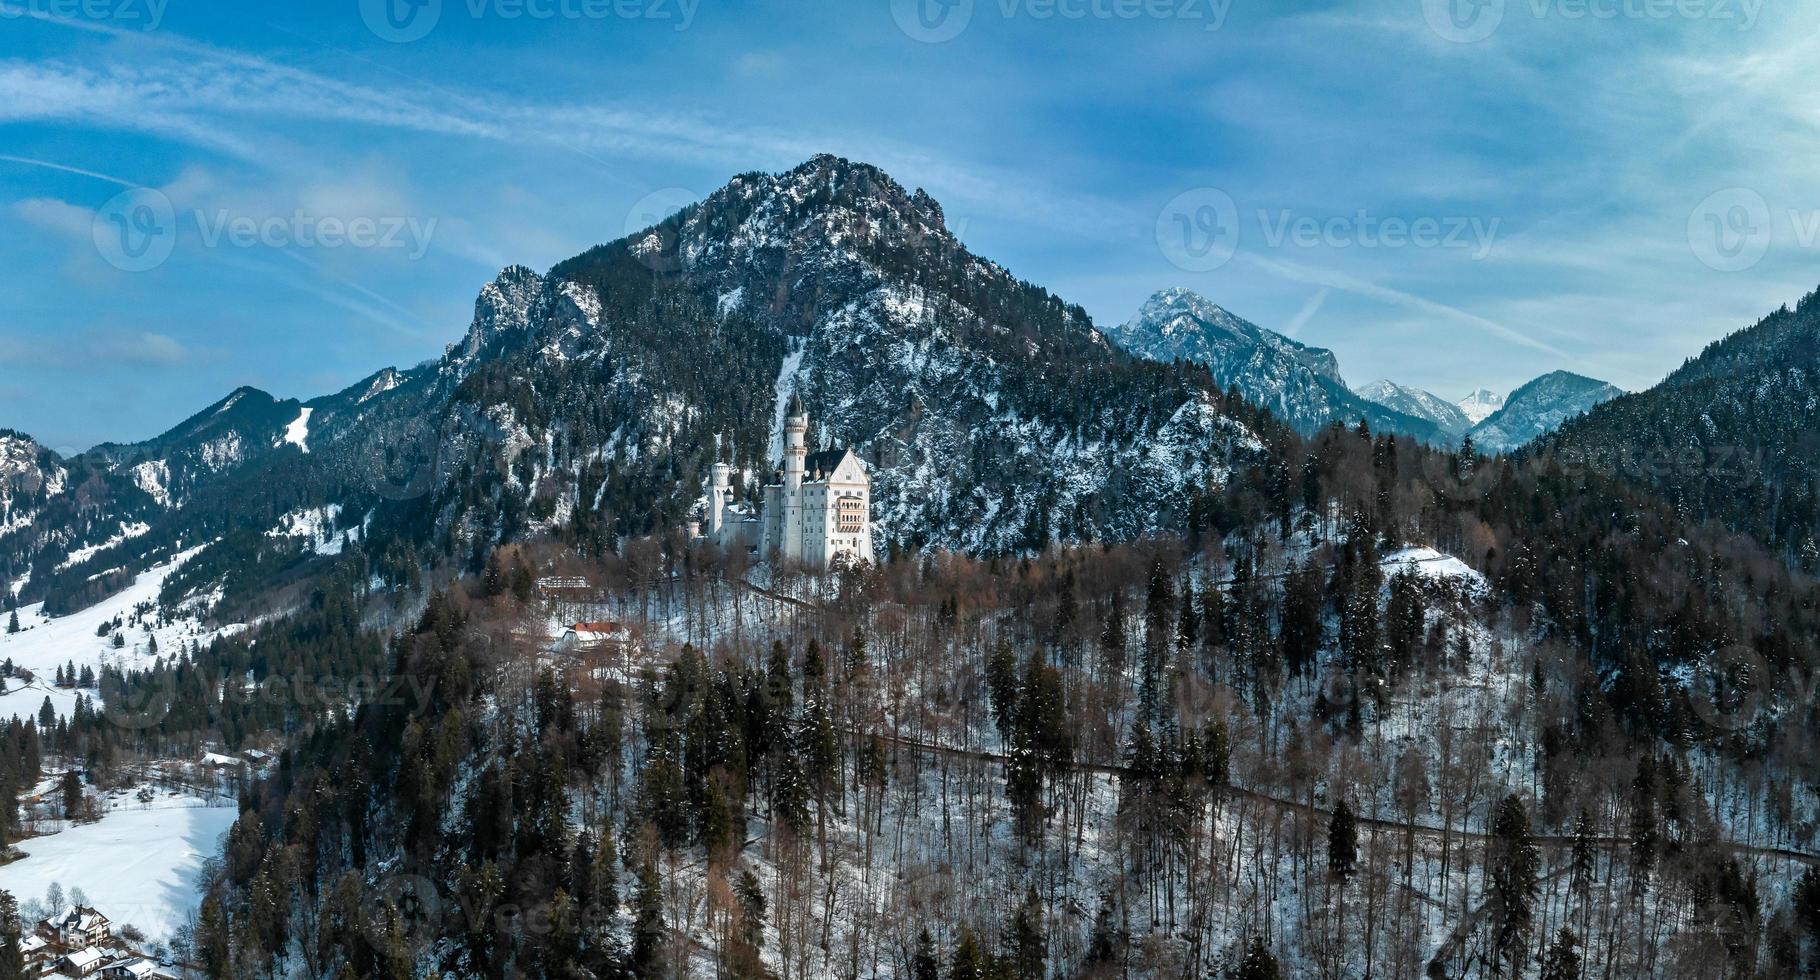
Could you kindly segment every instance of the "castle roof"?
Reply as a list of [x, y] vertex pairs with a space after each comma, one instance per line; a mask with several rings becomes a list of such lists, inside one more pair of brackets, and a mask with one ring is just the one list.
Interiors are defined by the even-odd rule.
[[805, 472], [811, 474], [828, 474], [833, 472], [851, 451], [847, 449], [830, 449], [809, 454], [805, 461]]
[[786, 417], [802, 416], [806, 414], [806, 409], [797, 392], [793, 388], [791, 395], [786, 407]]

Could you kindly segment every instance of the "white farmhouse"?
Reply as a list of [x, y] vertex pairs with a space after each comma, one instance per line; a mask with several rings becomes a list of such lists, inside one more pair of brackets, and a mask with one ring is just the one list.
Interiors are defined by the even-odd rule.
[[873, 561], [870, 521], [870, 478], [862, 461], [849, 449], [833, 449], [810, 453], [805, 445], [809, 418], [800, 398], [793, 393], [786, 409], [784, 424], [784, 457], [771, 482], [762, 488], [762, 511], [755, 515], [735, 504], [731, 463], [719, 462], [713, 466], [708, 498], [706, 536], [730, 550], [739, 546], [758, 551], [762, 557], [797, 562], [815, 569], [827, 569], [840, 560]]

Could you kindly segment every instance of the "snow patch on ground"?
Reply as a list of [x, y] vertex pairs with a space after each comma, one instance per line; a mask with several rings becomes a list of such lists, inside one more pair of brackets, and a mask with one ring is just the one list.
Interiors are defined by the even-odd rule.
[[1387, 577], [1406, 570], [1432, 581], [1458, 581], [1474, 592], [1487, 588], [1487, 582], [1483, 575], [1458, 558], [1425, 546], [1407, 546], [1385, 556], [1380, 563]]
[[101, 552], [133, 538], [143, 535], [150, 530], [150, 525], [143, 522], [121, 522], [119, 532], [103, 542], [72, 550], [64, 561], [55, 566], [58, 572], [79, 564]]
[[295, 510], [284, 515], [274, 527], [266, 532], [268, 537], [299, 537], [307, 540], [309, 550], [322, 555], [335, 555], [341, 552], [344, 542], [343, 536], [335, 530], [342, 508], [338, 503], [320, 507]]
[[307, 441], [309, 434], [309, 421], [315, 409], [308, 407], [304, 407], [297, 418], [288, 424], [282, 437], [281, 444], [297, 445], [304, 454], [309, 452]]
[[237, 807], [212, 805], [197, 797], [164, 794], [145, 804], [125, 794], [107, 801], [112, 807], [99, 822], [74, 826], [51, 835], [20, 842], [27, 857], [0, 868], [0, 886], [22, 901], [42, 898], [53, 882], [67, 892], [77, 888], [117, 925], [134, 924], [155, 940], [167, 938], [190, 919], [200, 902], [199, 878], [204, 862], [220, 852], [220, 839], [237, 817]]
[[790, 394], [796, 389], [797, 383], [796, 379], [804, 358], [805, 346], [797, 343], [785, 357], [774, 387], [775, 393], [771, 441], [768, 461], [780, 460], [783, 455], [783, 430], [786, 411]]
[[133, 467], [130, 472], [136, 485], [162, 506], [169, 507], [172, 503], [168, 489], [170, 476], [167, 464], [159, 459], [140, 463]]

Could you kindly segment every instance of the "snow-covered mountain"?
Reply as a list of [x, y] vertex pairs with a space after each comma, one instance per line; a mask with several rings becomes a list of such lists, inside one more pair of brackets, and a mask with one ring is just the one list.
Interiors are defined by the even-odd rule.
[[1471, 429], [1470, 435], [1478, 449], [1490, 452], [1504, 452], [1523, 446], [1537, 437], [1556, 429], [1564, 422], [1625, 393], [1614, 385], [1566, 371], [1553, 371], [1526, 383], [1511, 394], [1502, 407]]
[[1504, 406], [1505, 397], [1481, 386], [1455, 405], [1472, 424], [1478, 424]]
[[47, 498], [60, 494], [65, 486], [67, 473], [51, 452], [23, 434], [7, 430], [0, 430], [0, 538], [30, 524], [37, 515]]
[[[339, 514], [327, 535], [358, 529], [366, 546], [405, 554], [428, 547], [462, 557], [516, 536], [552, 532], [608, 549], [621, 537], [681, 528], [700, 494], [707, 468], [725, 445], [751, 488], [777, 464], [770, 446], [778, 401], [797, 391], [810, 408], [815, 444], [852, 446], [872, 468], [876, 546], [945, 546], [996, 554], [1037, 549], [1054, 540], [1129, 538], [1182, 525], [1195, 499], [1259, 456], [1270, 422], [1196, 373], [1134, 357], [1108, 344], [1081, 309], [971, 253], [947, 231], [940, 204], [867, 165], [821, 155], [784, 174], [745, 173], [701, 202], [636, 235], [593, 248], [543, 274], [513, 265], [480, 290], [468, 332], [438, 359], [407, 370], [385, 369], [335, 394], [299, 403], [245, 387], [145, 443], [103, 446], [81, 458], [148, 528], [106, 553], [82, 548], [121, 534], [116, 514], [77, 534], [74, 510], [51, 521], [35, 503], [31, 519], [41, 524], [30, 546], [0, 547], [0, 575], [41, 599], [71, 589], [94, 601], [85, 574], [105, 563], [127, 576], [178, 547], [213, 540], [171, 587], [254, 581], [236, 569], [278, 569], [313, 556], [266, 530], [299, 511]], [[47, 478], [21, 476], [11, 496], [36, 500]], [[1309, 354], [1310, 371], [1332, 366]]]
[[1105, 333], [1125, 349], [1158, 361], [1186, 360], [1209, 365], [1236, 365], [1263, 360], [1293, 363], [1332, 381], [1341, 382], [1336, 356], [1328, 349], [1311, 347], [1242, 319], [1191, 290], [1177, 287], [1159, 291], [1150, 297], [1131, 320], [1108, 329]]
[[1471, 428], [1472, 421], [1459, 407], [1432, 393], [1425, 390], [1397, 384], [1388, 380], [1378, 380], [1356, 389], [1360, 396], [1404, 414], [1427, 420], [1449, 436], [1458, 436]]
[[[746, 174], [659, 225], [560, 263], [544, 277], [513, 267], [483, 290], [468, 337], [453, 347], [440, 372], [472, 376], [453, 399], [442, 458], [504, 475], [499, 494], [526, 502], [517, 511], [551, 522], [600, 510], [603, 484], [628, 498], [612, 506], [613, 516], [638, 532], [676, 523], [723, 438], [746, 480], [769, 475], [776, 400], [798, 391], [808, 406], [819, 443], [854, 447], [874, 470], [874, 527], [881, 552], [891, 541], [998, 553], [1040, 546], [1051, 539], [1131, 536], [1176, 520], [1196, 489], [1219, 484], [1259, 441], [1221, 396], [1176, 371], [1129, 357], [1104, 342], [1082, 310], [970, 253], [946, 228], [940, 204], [867, 165], [821, 155], [784, 174]], [[465, 514], [443, 513], [466, 533], [495, 533]], [[449, 498], [471, 500], [470, 487]]]
[[1207, 366], [1217, 384], [1233, 389], [1307, 435], [1336, 420], [1349, 425], [1363, 417], [1374, 431], [1390, 431], [1439, 442], [1445, 435], [1429, 420], [1363, 398], [1346, 387], [1332, 351], [1309, 346], [1249, 322], [1188, 289], [1172, 288], [1153, 294], [1131, 320], [1106, 330], [1106, 335], [1119, 346], [1139, 356], [1162, 362], [1183, 360]]

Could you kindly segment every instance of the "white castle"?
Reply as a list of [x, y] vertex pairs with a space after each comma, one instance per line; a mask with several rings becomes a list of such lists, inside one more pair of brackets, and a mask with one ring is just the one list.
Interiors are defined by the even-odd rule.
[[783, 460], [772, 481], [763, 487], [762, 511], [756, 515], [736, 503], [730, 462], [714, 463], [708, 497], [705, 536], [729, 551], [741, 547], [756, 551], [764, 558], [779, 558], [826, 570], [843, 556], [851, 560], [873, 561], [870, 527], [870, 478], [862, 461], [849, 449], [831, 449], [809, 454], [805, 444], [809, 418], [800, 398], [793, 393], [786, 409], [783, 430]]

